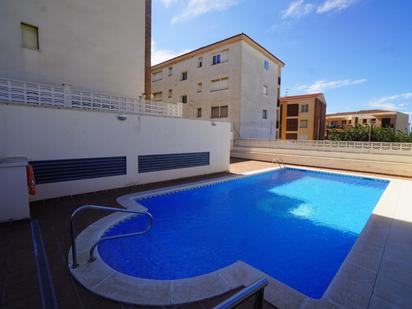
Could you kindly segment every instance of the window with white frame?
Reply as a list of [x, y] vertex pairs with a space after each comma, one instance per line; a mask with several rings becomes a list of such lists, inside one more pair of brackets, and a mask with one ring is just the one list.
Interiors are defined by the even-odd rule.
[[188, 76], [188, 75], [187, 71], [185, 71], [181, 73], [181, 77], [180, 80], [182, 81], [187, 80]]
[[212, 65], [217, 65], [215, 64], [223, 63], [228, 61], [228, 50], [225, 50], [212, 56]]
[[263, 109], [262, 114], [262, 119], [267, 119], [267, 110], [265, 109]]
[[156, 101], [161, 101], [162, 99], [162, 92], [160, 91], [158, 92], [153, 93], [153, 100]]
[[263, 93], [266, 97], [268, 94], [268, 87], [269, 86], [265, 85], [263, 87]]
[[38, 27], [23, 23], [21, 23], [21, 27], [22, 47], [24, 48], [36, 50], [39, 50], [39, 42], [38, 31]]
[[300, 111], [301, 113], [305, 113], [308, 112], [309, 107], [308, 104], [302, 104], [300, 107]]
[[169, 67], [168, 70], [168, 76], [172, 76], [173, 74], [173, 67]]
[[152, 80], [153, 82], [158, 81], [162, 79], [162, 71], [156, 71], [158, 72], [154, 72], [152, 75]]
[[227, 77], [223, 77], [211, 81], [211, 91], [216, 91], [228, 89], [229, 85], [228, 82], [229, 78]]
[[300, 128], [308, 128], [308, 120], [300, 120]]
[[172, 89], [169, 89], [168, 92], [168, 98], [172, 98]]
[[269, 70], [269, 61], [268, 60], [264, 60], [264, 68], [265, 70]]

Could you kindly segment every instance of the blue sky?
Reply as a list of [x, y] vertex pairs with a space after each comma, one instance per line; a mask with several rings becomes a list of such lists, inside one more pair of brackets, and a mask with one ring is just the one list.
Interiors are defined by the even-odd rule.
[[287, 90], [289, 95], [324, 91], [328, 105], [327, 113], [364, 109], [389, 109], [412, 113], [412, 1], [406, 0], [385, 1], [381, 0], [153, 0], [152, 22], [153, 56], [154, 63], [173, 57], [179, 54], [242, 32], [246, 33], [273, 53], [286, 64], [282, 74], [282, 96]]

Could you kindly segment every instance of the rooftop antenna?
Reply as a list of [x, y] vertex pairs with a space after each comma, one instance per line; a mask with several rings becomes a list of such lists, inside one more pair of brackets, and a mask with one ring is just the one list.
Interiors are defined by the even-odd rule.
[[289, 88], [286, 88], [285, 92], [285, 96], [288, 96]]

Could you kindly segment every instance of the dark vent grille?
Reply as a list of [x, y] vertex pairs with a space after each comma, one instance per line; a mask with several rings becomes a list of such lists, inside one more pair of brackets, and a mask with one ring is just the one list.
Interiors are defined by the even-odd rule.
[[110, 157], [96, 158], [74, 159], [54, 160], [34, 161], [28, 162], [33, 166], [35, 178], [37, 184], [53, 183], [66, 181], [86, 179], [122, 175], [126, 175], [126, 159], [125, 155], [120, 157]]
[[156, 171], [175, 169], [192, 167], [199, 166], [205, 166], [210, 164], [210, 152], [197, 152], [195, 153], [184, 153], [166, 154], [146, 155], [138, 156], [138, 169], [139, 173], [151, 172]]

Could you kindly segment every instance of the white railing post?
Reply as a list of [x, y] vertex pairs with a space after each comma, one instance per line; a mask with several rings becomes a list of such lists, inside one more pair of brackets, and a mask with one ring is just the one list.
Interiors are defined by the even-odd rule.
[[64, 105], [65, 107], [70, 108], [72, 107], [72, 96], [71, 85], [66, 83], [63, 84], [64, 92]]

